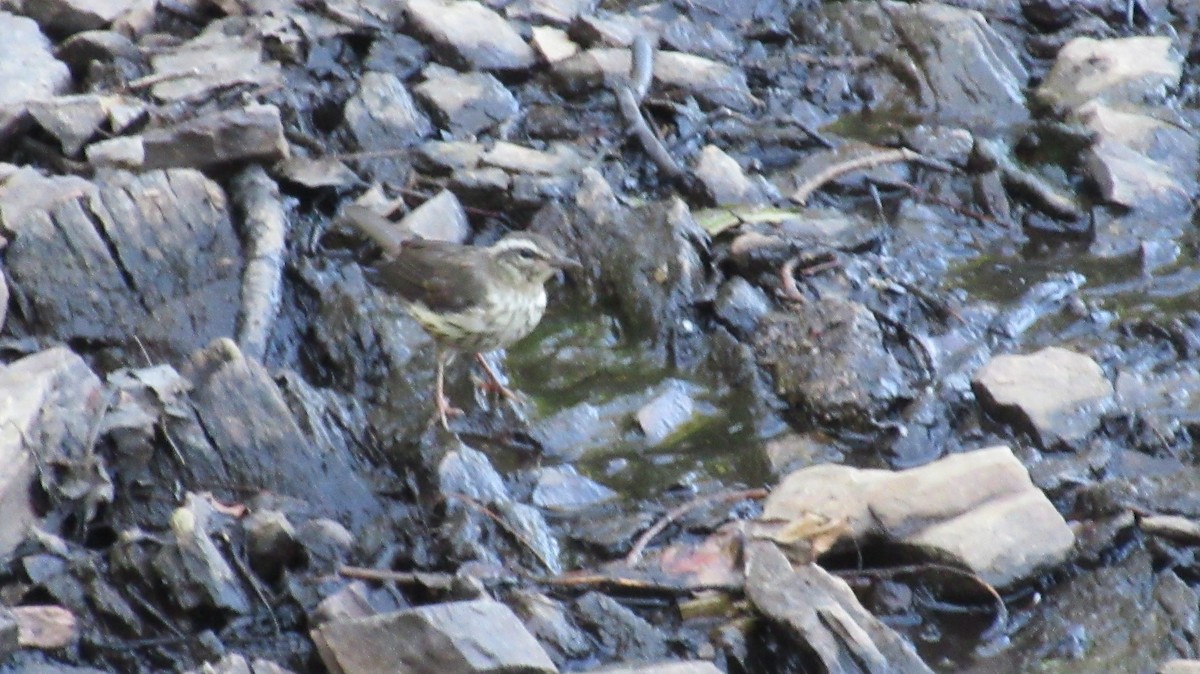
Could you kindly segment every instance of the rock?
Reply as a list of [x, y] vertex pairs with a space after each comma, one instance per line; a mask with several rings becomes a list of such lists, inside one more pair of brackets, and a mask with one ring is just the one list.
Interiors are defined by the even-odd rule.
[[880, 70], [861, 85], [871, 88], [877, 108], [907, 110], [927, 121], [974, 127], [996, 128], [1028, 118], [1023, 92], [1029, 76], [1016, 47], [990, 25], [983, 13], [939, 3], [913, 4], [887, 1], [878, 3], [837, 3], [824, 5], [820, 13], [796, 12], [791, 25], [798, 38], [832, 54], [844, 53], [843, 41], [850, 43], [854, 54], [868, 56], [885, 53], [898, 60], [893, 67]]
[[771, 302], [766, 293], [740, 276], [732, 276], [719, 287], [714, 307], [714, 311], [723, 324], [740, 337], [748, 339], [754, 335], [761, 321], [771, 310]]
[[702, 150], [694, 170], [695, 177], [700, 181], [714, 205], [760, 205], [769, 203], [769, 199], [760, 186], [746, 176], [736, 160], [714, 145], [708, 145]]
[[1089, 175], [1107, 201], [1148, 214], [1166, 214], [1179, 218], [1189, 211], [1193, 194], [1198, 190], [1197, 173], [1200, 169], [1200, 142], [1193, 134], [1176, 123], [1169, 123], [1143, 112], [1118, 110], [1098, 101], [1090, 101], [1076, 110], [1073, 117], [1095, 134], [1097, 140], [1085, 152], [1083, 161]]
[[20, 627], [16, 616], [11, 609], [6, 606], [0, 609], [0, 657], [7, 659], [9, 655], [18, 650], [21, 646], [19, 639]]
[[[41, 466], [61, 461], [62, 479], [69, 478], [68, 469], [83, 460], [92, 448], [86, 445], [98, 412], [95, 403], [103, 394], [100, 381], [81, 358], [64, 347], [57, 347], [20, 359], [0, 367], [0, 510], [5, 514], [0, 523], [0, 554], [7, 555], [27, 536], [29, 528], [38, 522], [39, 516], [30, 496]], [[53, 479], [48, 476], [46, 485], [56, 498], [60, 496]]]
[[370, 50], [363, 65], [364, 70], [392, 74], [402, 80], [407, 80], [418, 72], [429, 61], [427, 49], [417, 40], [404, 34], [385, 31], [372, 41]]
[[273, 168], [273, 173], [284, 180], [312, 189], [326, 188], [343, 189], [356, 185], [361, 181], [356, 174], [342, 161], [329, 157], [314, 159], [306, 157], [293, 156], [288, 159], [278, 163]]
[[793, 567], [775, 545], [765, 541], [756, 541], [749, 545], [746, 554], [746, 593], [752, 604], [783, 634], [785, 643], [811, 653], [821, 664], [824, 671], [835, 672], [863, 671], [896, 674], [932, 674], [932, 670], [921, 660], [911, 645], [863, 608], [846, 582], [830, 574], [814, 564]]
[[54, 34], [67, 35], [106, 27], [119, 17], [133, 9], [138, 0], [40, 0], [24, 4], [24, 9], [28, 16]]
[[585, 476], [580, 475], [571, 465], [558, 467], [544, 468], [537, 471], [537, 479], [531, 499], [532, 503], [538, 507], [558, 512], [579, 510], [609, 502], [619, 497], [618, 493], [607, 487]]
[[980, 369], [973, 378], [972, 387], [986, 412], [1029, 434], [1044, 448], [1049, 449], [1057, 445], [1076, 446], [1099, 426], [1102, 415], [1111, 408], [1114, 401], [1114, 389], [1097, 363], [1089, 357], [1058, 347], [1049, 347], [1033, 354], [996, 356]]
[[512, 604], [515, 614], [521, 618], [525, 626], [546, 650], [554, 662], [561, 667], [566, 661], [584, 657], [591, 647], [588, 637], [573, 622], [561, 602], [538, 592], [527, 590], [515, 590], [506, 599]]
[[720, 28], [706, 21], [693, 21], [685, 16], [680, 16], [668, 22], [663, 28], [662, 40], [666, 46], [673, 50], [719, 60], [728, 59], [737, 60], [744, 47], [742, 43]]
[[896, 472], [857, 469], [838, 465], [820, 465], [802, 469], [787, 476], [765, 501], [762, 520], [789, 522], [813, 515], [841, 526], [839, 538], [843, 541], [864, 541], [876, 536], [893, 543], [916, 547], [934, 559], [953, 559], [996, 587], [1008, 587], [1065, 560], [1075, 540], [1071, 530], [1043, 494], [1032, 483], [1028, 473], [1009, 448], [1001, 446], [954, 455], [920, 467]]
[[519, 672], [556, 674], [558, 670], [545, 652], [512, 611], [502, 604], [491, 600], [474, 600], [433, 605], [364, 618], [332, 621], [322, 624], [310, 633], [326, 666], [333, 672], [341, 674], [381, 674], [401, 671], [416, 674], [462, 674]]
[[477, 143], [461, 141], [427, 141], [415, 148], [418, 160], [423, 169], [434, 173], [447, 173], [459, 170], [467, 170], [476, 168], [484, 151], [483, 145]]
[[669, 382], [665, 390], [639, 409], [635, 416], [648, 444], [652, 446], [661, 444], [698, 417], [697, 405], [691, 393], [683, 382], [676, 380]]
[[799, 469], [823, 463], [842, 463], [846, 457], [832, 439], [819, 433], [809, 433], [799, 434], [790, 432], [769, 440], [763, 448], [771, 467], [771, 473], [776, 476], [782, 476]]
[[498, 141], [480, 157], [484, 165], [500, 168], [513, 173], [526, 173], [548, 175], [552, 176], [575, 173], [583, 168], [584, 162], [572, 147], [566, 144], [556, 143], [550, 145], [550, 151], [542, 151], [503, 141]]
[[113, 174], [94, 185], [78, 180], [78, 187], [57, 190], [65, 199], [45, 209], [28, 208], [17, 200], [21, 190], [47, 183], [31, 173], [9, 179], [0, 190], [0, 209], [6, 223], [17, 235], [7, 252], [9, 278], [21, 298], [22, 314], [35, 331], [65, 339], [86, 339], [109, 344], [137, 343], [151, 352], [179, 357], [213, 338], [234, 332], [240, 283], [241, 252], [220, 187], [193, 170], [171, 170], [132, 175]]
[[294, 565], [299, 558], [300, 548], [295, 529], [284, 513], [276, 511], [266, 510], [254, 512], [242, 521], [243, 528], [246, 532], [247, 544], [247, 556], [251, 567], [260, 577], [270, 581], [277, 579], [284, 569]]
[[1035, 97], [1045, 105], [1057, 111], [1068, 112], [1096, 99], [1109, 103], [1132, 102], [1156, 102], [1164, 99], [1168, 90], [1178, 86], [1182, 73], [1182, 56], [1173, 50], [1171, 38], [1164, 36], [1136, 36], [1126, 38], [1098, 40], [1087, 37], [1075, 38], [1061, 49], [1053, 67], [1035, 92]]
[[433, 127], [424, 114], [419, 111], [405, 87], [396, 76], [389, 73], [366, 72], [360, 77], [358, 92], [346, 103], [343, 123], [362, 149], [368, 150], [384, 147], [396, 149], [410, 146], [433, 132]]
[[1148, 433], [1162, 442], [1169, 443], [1190, 428], [1200, 427], [1200, 397], [1179, 395], [1181, 391], [1200, 391], [1200, 371], [1194, 368], [1180, 367], [1164, 369], [1154, 372], [1121, 371], [1117, 376], [1116, 387], [1117, 400], [1122, 410], [1133, 416], [1139, 426], [1145, 428]]
[[285, 669], [273, 662], [261, 659], [256, 659], [251, 662], [247, 661], [245, 657], [239, 654], [229, 654], [217, 661], [206, 663], [199, 669], [188, 670], [185, 674], [292, 674], [290, 670]]
[[170, 521], [173, 539], [160, 548], [153, 560], [153, 567], [177, 607], [185, 611], [210, 610], [245, 615], [251, 611], [250, 592], [212, 537], [229, 523], [229, 517], [216, 509], [210, 497], [188, 493], [183, 505], [172, 514]]
[[593, 13], [598, 0], [516, 0], [505, 6], [504, 10], [507, 17], [511, 20], [523, 21], [534, 24], [549, 24], [553, 26], [565, 27], [578, 16]]
[[579, 52], [579, 46], [571, 41], [566, 31], [557, 28], [542, 26], [535, 26], [532, 30], [533, 37], [532, 44], [544, 62], [551, 65], [570, 58]]
[[198, 102], [212, 98], [216, 92], [239, 86], [268, 89], [283, 85], [282, 67], [277, 60], [263, 60], [263, 51], [259, 36], [231, 19], [212, 23], [198, 36], [174, 49], [159, 53], [151, 57], [156, 82], [150, 89], [154, 97], [163, 102]]
[[137, 136], [114, 138], [93, 143], [86, 147], [85, 156], [89, 164], [98, 167], [137, 169], [143, 167], [145, 163], [145, 149], [142, 138]]
[[[381, 506], [358, 472], [352, 470], [353, 459], [334, 447], [323, 444], [303, 433], [289, 410], [275, 381], [261, 363], [245, 358], [231, 340], [221, 338], [193, 355], [182, 374], [195, 385], [191, 395], [194, 410], [191, 415], [167, 419], [167, 426], [186, 465], [177, 469], [186, 485], [238, 485], [242, 490], [259, 489], [305, 500], [315, 512], [359, 524], [378, 514]], [[303, 543], [303, 524], [296, 533]], [[253, 416], [244, 413], [248, 408], [258, 411]]]
[[258, 161], [269, 163], [288, 158], [289, 147], [284, 136], [279, 110], [275, 105], [256, 105], [205, 115], [174, 126], [147, 131], [142, 137], [144, 152], [143, 168], [191, 167], [208, 168], [231, 163]]
[[501, 124], [513, 118], [518, 112], [519, 107], [516, 98], [494, 77], [488, 73], [474, 72], [461, 74], [440, 66], [433, 65], [426, 69], [424, 82], [414, 87], [414, 93], [433, 113], [438, 125], [446, 129], [455, 137], [471, 136]]
[[588, 670], [588, 674], [720, 674], [721, 670], [716, 667], [713, 663], [705, 661], [682, 661], [678, 662], [662, 662], [640, 665], [607, 667], [596, 670]]
[[1157, 671], [1157, 674], [1200, 674], [1200, 660], [1189, 660], [1175, 659], [1162, 664]]
[[487, 7], [473, 0], [462, 0], [447, 2], [440, 0], [411, 0], [407, 7], [408, 16], [416, 30], [426, 35], [444, 50], [443, 54], [456, 66], [465, 69], [506, 71], [526, 69], [534, 65], [535, 58], [533, 51], [507, 21]]
[[628, 661], [650, 661], [665, 658], [668, 654], [666, 634], [659, 628], [648, 622], [612, 598], [594, 591], [582, 596], [575, 601], [576, 618], [581, 627], [593, 634], [608, 655]]
[[350, 558], [355, 542], [353, 534], [338, 522], [327, 518], [317, 518], [305, 522], [296, 528], [295, 539], [303, 547], [308, 569], [315, 572], [332, 574]]
[[0, 106], [8, 106], [52, 97], [68, 91], [71, 85], [71, 75], [66, 65], [54, 58], [50, 43], [33, 20], [0, 11], [0, 34], [5, 38], [0, 43], [0, 80], [6, 83], [0, 92]]
[[69, 66], [70, 70], [78, 76], [85, 75], [93, 62], [109, 63], [119, 60], [134, 62], [141, 62], [142, 56], [137, 46], [126, 36], [112, 30], [95, 30], [76, 33], [61, 43], [56, 50], [56, 56]]
[[3, 329], [7, 313], [9, 301], [9, 292], [6, 277], [2, 269], [0, 269], [0, 331], [4, 330]]
[[108, 118], [106, 98], [92, 94], [86, 95], [63, 96], [37, 101], [31, 101], [28, 105], [29, 114], [38, 125], [59, 141], [65, 156], [77, 156], [84, 144], [93, 137]]
[[464, 209], [456, 196], [448, 190], [442, 190], [437, 195], [421, 204], [401, 220], [398, 226], [423, 238], [461, 243], [465, 243], [472, 231]]
[[44, 650], [55, 650], [68, 648], [79, 640], [79, 630], [76, 617], [67, 609], [57, 606], [15, 606], [9, 610], [18, 627], [18, 642], [21, 648], [34, 648]]
[[809, 415], [822, 423], [851, 424], [857, 427], [869, 427], [890, 409], [912, 395], [900, 365], [885, 347], [882, 330], [872, 313], [860, 303], [829, 295], [811, 303], [801, 311], [775, 311], [763, 319], [755, 344], [760, 364], [773, 374], [777, 392], [799, 413]]
[[[655, 55], [653, 70], [653, 81], [661, 87], [680, 90], [684, 95], [692, 95], [712, 106], [725, 106], [738, 111], [748, 111], [756, 105], [757, 101], [750, 92], [744, 72], [721, 63], [697, 56], [670, 51], [658, 51]], [[552, 71], [564, 87], [570, 90], [584, 90], [625, 82], [631, 69], [632, 58], [629, 49], [605, 48], [593, 48], [567, 59], [552, 64]]]

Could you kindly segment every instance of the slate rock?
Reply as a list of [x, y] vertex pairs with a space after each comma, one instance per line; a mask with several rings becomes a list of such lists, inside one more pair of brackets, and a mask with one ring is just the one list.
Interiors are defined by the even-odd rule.
[[432, 111], [438, 124], [456, 137], [470, 136], [499, 125], [513, 118], [518, 113], [518, 101], [494, 76], [487, 73], [475, 72], [461, 74], [439, 66], [426, 68], [424, 82], [414, 87], [414, 94]]
[[1124, 38], [1099, 40], [1088, 37], [1075, 38], [1060, 50], [1053, 66], [1035, 93], [1038, 100], [1057, 111], [1068, 112], [1096, 99], [1111, 103], [1131, 102], [1135, 103], [1158, 102], [1165, 99], [1167, 91], [1177, 86], [1182, 75], [1182, 56], [1172, 47], [1172, 38], [1165, 36], [1135, 36]]
[[407, 6], [408, 16], [416, 30], [426, 35], [441, 48], [441, 53], [452, 65], [468, 69], [504, 71], [526, 69], [535, 64], [534, 52], [510, 24], [494, 11], [474, 0], [410, 0]]
[[358, 90], [345, 106], [344, 124], [361, 148], [371, 150], [383, 147], [397, 149], [407, 147], [432, 133], [433, 128], [426, 116], [418, 110], [411, 96], [403, 84], [395, 75], [389, 73], [367, 72], [360, 77]]
[[149, 130], [142, 137], [144, 158], [143, 168], [189, 167], [208, 168], [235, 163], [257, 161], [269, 163], [288, 158], [290, 151], [284, 134], [279, 110], [275, 105], [256, 105], [205, 115], [174, 126]]

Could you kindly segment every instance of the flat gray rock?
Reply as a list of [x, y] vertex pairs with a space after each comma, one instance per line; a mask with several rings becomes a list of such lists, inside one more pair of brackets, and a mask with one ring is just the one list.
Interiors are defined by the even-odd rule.
[[800, 469], [788, 475], [772, 492], [764, 504], [762, 522], [799, 522], [812, 516], [836, 526], [838, 544], [848, 546], [875, 539], [922, 550], [932, 559], [953, 559], [996, 587], [1009, 587], [1065, 561], [1074, 543], [1074, 533], [1042, 492], [1034, 486], [1026, 469], [1007, 447], [1000, 446], [953, 455], [917, 468], [894, 472], [827, 464]]
[[284, 134], [279, 110], [276, 106], [252, 104], [245, 107], [202, 116], [174, 126], [147, 131], [142, 137], [143, 155], [143, 169], [178, 167], [207, 168], [219, 165], [255, 161], [270, 163], [288, 158], [290, 151]]
[[82, 455], [97, 412], [94, 402], [103, 395], [101, 382], [82, 359], [65, 347], [57, 347], [20, 359], [0, 367], [0, 509], [5, 515], [0, 521], [0, 554], [7, 555], [27, 536], [29, 527], [40, 520], [30, 494], [38, 475], [39, 462], [75, 459]]
[[456, 196], [448, 190], [443, 190], [416, 208], [402, 219], [399, 226], [423, 238], [465, 243], [471, 231], [464, 208]]
[[1166, 36], [1136, 36], [1124, 38], [1101, 40], [1085, 37], [1074, 38], [1060, 50], [1053, 67], [1035, 92], [1036, 98], [1045, 105], [1062, 112], [1068, 112], [1096, 99], [1111, 103], [1128, 102], [1141, 103], [1162, 101], [1170, 89], [1177, 87], [1182, 75], [1183, 58], [1173, 47], [1171, 38]]
[[557, 674], [557, 669], [547, 654], [508, 607], [492, 600], [475, 600], [431, 605], [409, 610], [356, 619], [330, 621], [313, 630], [312, 636], [324, 662], [331, 671], [346, 674], [503, 674], [517, 672], [525, 674]]
[[472, 0], [445, 1], [441, 0], [410, 0], [407, 6], [408, 15], [415, 28], [429, 37], [436, 43], [435, 54], [439, 52], [453, 65], [470, 69], [503, 71], [527, 69], [535, 64], [535, 56], [533, 50], [504, 18], [486, 6]]
[[972, 386], [983, 408], [990, 414], [1030, 434], [1044, 449], [1057, 445], [1076, 446], [1099, 426], [1103, 414], [1113, 406], [1115, 390], [1097, 363], [1089, 357], [1060, 347], [1048, 347], [1032, 354], [1022, 355], [1014, 354], [995, 356], [973, 376]]
[[73, 157], [78, 155], [84, 144], [93, 137], [108, 118], [107, 101], [115, 101], [115, 97], [104, 97], [92, 94], [50, 98], [37, 101], [31, 101], [28, 105], [29, 114], [39, 126], [59, 141], [64, 155]]
[[28, 101], [52, 97], [68, 91], [71, 85], [71, 75], [66, 65], [54, 58], [51, 44], [34, 21], [25, 17], [19, 17], [7, 12], [0, 12], [0, 34], [5, 37], [0, 42], [0, 81], [5, 83], [0, 89], [0, 107], [24, 103]]
[[397, 77], [389, 73], [367, 72], [360, 77], [358, 92], [346, 103], [343, 123], [364, 150], [398, 149], [410, 146], [434, 132], [428, 117], [418, 110], [409, 92]]
[[516, 98], [494, 77], [488, 73], [474, 72], [461, 74], [440, 66], [427, 67], [425, 81], [414, 87], [414, 93], [432, 112], [438, 124], [457, 137], [470, 136], [503, 123], [516, 115], [519, 108]]
[[25, 3], [24, 9], [28, 16], [56, 34], [69, 34], [106, 27], [116, 19], [135, 8], [139, 0], [38, 0]]
[[588, 670], [588, 674], [720, 674], [721, 670], [712, 663], [707, 661], [687, 661], [669, 662], [665, 661], [639, 665], [608, 667], [596, 670]]
[[[658, 51], [655, 55], [653, 67], [653, 80], [657, 86], [692, 96], [711, 106], [725, 106], [738, 111], [751, 110], [757, 103], [748, 86], [744, 72], [720, 62], [698, 56], [671, 51]], [[552, 64], [552, 71], [567, 90], [589, 89], [627, 81], [632, 62], [630, 50], [620, 48], [593, 48]]]
[[695, 166], [694, 175], [701, 182], [714, 205], [757, 205], [770, 203], [769, 199], [759, 184], [747, 177], [736, 160], [714, 145], [707, 145], [701, 152]]
[[[259, 37], [251, 32], [235, 32], [239, 24], [219, 22], [211, 23], [202, 34], [174, 49], [156, 55], [151, 58], [155, 77], [160, 80], [149, 89], [155, 98], [164, 102], [199, 102], [212, 96], [214, 92], [241, 85], [266, 88], [283, 85], [282, 66], [276, 61], [263, 59], [263, 47]], [[226, 25], [234, 28], [228, 33], [222, 28]]]

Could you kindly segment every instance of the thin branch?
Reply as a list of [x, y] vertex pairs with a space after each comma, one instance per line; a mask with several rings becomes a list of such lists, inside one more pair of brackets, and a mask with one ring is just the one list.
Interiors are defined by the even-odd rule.
[[804, 206], [813, 193], [828, 183], [846, 174], [862, 170], [868, 170], [885, 164], [903, 162], [912, 162], [935, 170], [952, 172], [956, 170], [952, 165], [923, 155], [907, 148], [899, 148], [855, 157], [828, 167], [804, 182], [794, 191], [790, 199]]

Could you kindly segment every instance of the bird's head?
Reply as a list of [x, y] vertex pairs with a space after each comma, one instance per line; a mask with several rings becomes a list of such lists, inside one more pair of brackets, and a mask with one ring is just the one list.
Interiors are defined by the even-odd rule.
[[575, 269], [580, 267], [579, 263], [565, 255], [559, 247], [548, 238], [532, 232], [514, 232], [505, 236], [488, 248], [488, 253], [499, 267], [512, 275], [514, 279], [529, 283], [543, 284], [560, 269]]

